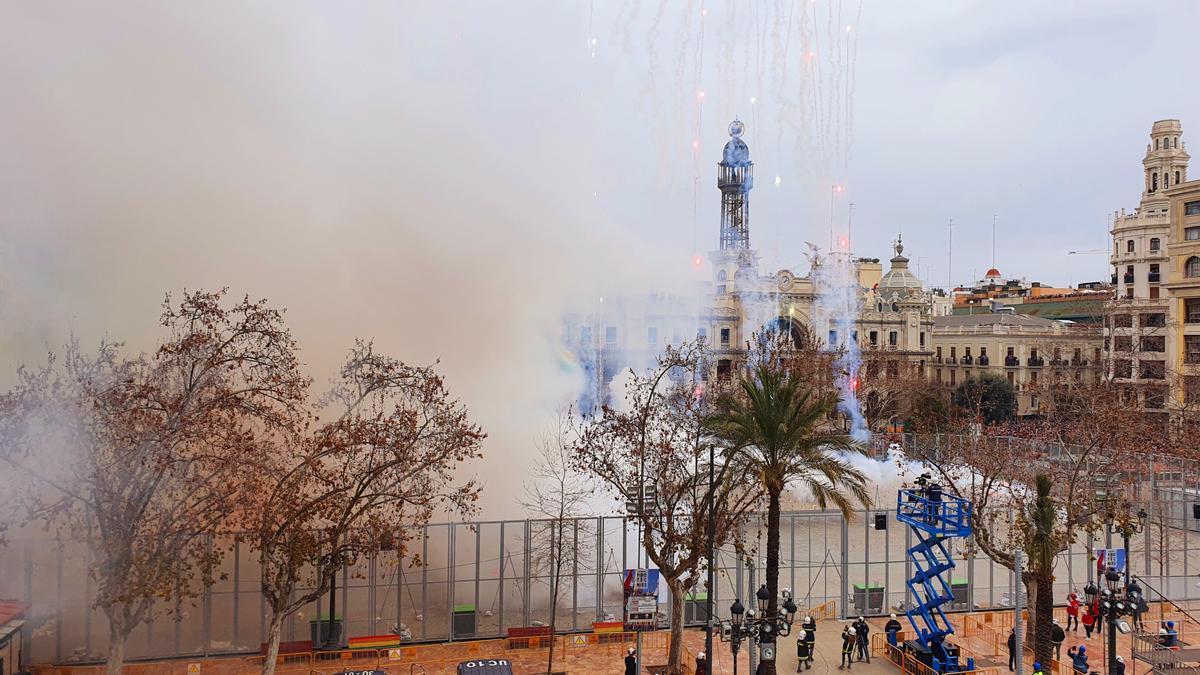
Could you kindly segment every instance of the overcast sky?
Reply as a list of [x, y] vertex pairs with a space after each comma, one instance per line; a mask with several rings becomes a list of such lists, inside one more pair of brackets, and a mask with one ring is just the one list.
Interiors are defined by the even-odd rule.
[[563, 308], [602, 289], [665, 287], [697, 275], [689, 261], [715, 244], [719, 206], [714, 170], [732, 116], [745, 120], [758, 182], [752, 197], [751, 239], [771, 268], [802, 263], [805, 241], [828, 241], [831, 184], [846, 187], [833, 206], [839, 227], [853, 201], [854, 252], [886, 259], [898, 231], [924, 278], [947, 283], [947, 220], [955, 219], [954, 282], [980, 276], [991, 263], [991, 217], [1000, 222], [995, 261], [1004, 274], [1059, 284], [1105, 278], [1105, 256], [1066, 256], [1068, 249], [1107, 248], [1107, 214], [1138, 203], [1144, 146], [1154, 119], [1181, 118], [1186, 139], [1200, 124], [1200, 90], [1191, 71], [1200, 60], [1200, 2], [931, 2], [788, 0], [681, 2], [552, 0], [544, 2], [249, 3], [4, 2], [0, 12], [0, 383], [10, 382], [12, 369], [76, 332], [87, 341], [104, 335], [150, 347], [157, 304], [166, 290], [225, 286], [286, 305], [313, 374], [324, 381], [355, 335], [374, 337], [383, 349], [414, 363], [441, 359], [451, 385], [493, 435], [481, 474], [501, 477], [572, 382], [555, 361], [554, 326]]

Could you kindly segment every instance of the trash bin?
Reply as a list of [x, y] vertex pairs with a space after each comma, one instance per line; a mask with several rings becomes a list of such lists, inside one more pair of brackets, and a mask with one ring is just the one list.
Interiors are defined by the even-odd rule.
[[310, 633], [313, 649], [318, 650], [323, 648], [328, 644], [340, 648], [344, 647], [344, 629], [342, 617], [335, 615], [331, 626], [328, 616], [324, 615], [310, 621]]
[[706, 624], [707, 620], [707, 606], [708, 596], [707, 592], [697, 592], [686, 595], [684, 606], [684, 622], [685, 626], [702, 626]]
[[455, 638], [464, 637], [474, 637], [476, 630], [476, 607], [472, 604], [462, 604], [453, 606], [453, 634]]
[[884, 603], [885, 587], [882, 585], [873, 585], [853, 584], [853, 603], [858, 614], [877, 614], [882, 613]]

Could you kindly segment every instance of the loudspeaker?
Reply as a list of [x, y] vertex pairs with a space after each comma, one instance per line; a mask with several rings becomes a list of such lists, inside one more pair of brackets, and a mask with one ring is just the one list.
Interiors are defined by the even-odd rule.
[[[883, 513], [877, 513], [874, 517], [874, 529], [879, 530], [887, 530], [887, 515]], [[1200, 505], [1196, 505], [1197, 513], [1200, 513]], [[1200, 516], [1196, 517], [1200, 518]]]

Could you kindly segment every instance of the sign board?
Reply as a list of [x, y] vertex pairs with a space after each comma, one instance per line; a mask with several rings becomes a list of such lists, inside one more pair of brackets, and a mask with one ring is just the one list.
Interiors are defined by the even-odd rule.
[[1124, 573], [1127, 562], [1127, 554], [1126, 550], [1122, 548], [1106, 549], [1099, 548], [1095, 550], [1095, 556], [1097, 563], [1097, 571], [1101, 576], [1108, 567], [1112, 567], [1119, 573]]
[[573, 646], [587, 646], [588, 642], [588, 635], [573, 635], [572, 640]]
[[388, 650], [388, 656], [389, 660], [399, 660], [403, 658], [401, 650], [393, 648]]
[[512, 675], [511, 661], [505, 659], [478, 659], [461, 663], [457, 666], [457, 671], [459, 675]]
[[657, 627], [659, 569], [629, 569], [625, 571], [624, 584], [624, 626], [626, 631], [652, 630]]
[[187, 673], [190, 675], [194, 675], [200, 673], [201, 669], [201, 663], [197, 662], [192, 662], [187, 664]]

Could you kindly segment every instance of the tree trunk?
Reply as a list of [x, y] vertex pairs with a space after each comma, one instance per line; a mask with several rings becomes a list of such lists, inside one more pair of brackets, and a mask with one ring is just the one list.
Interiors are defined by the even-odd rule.
[[[768, 490], [769, 501], [768, 508], [767, 539], [766, 584], [770, 597], [767, 608], [766, 617], [775, 617], [778, 609], [777, 599], [778, 591], [780, 536], [781, 502], [782, 487], [770, 486]], [[776, 675], [776, 661], [763, 659], [762, 664], [765, 675]], [[755, 606], [756, 598], [751, 597], [748, 606]]]
[[561, 519], [551, 524], [552, 530], [550, 560], [552, 565], [550, 583], [551, 589], [551, 602], [549, 620], [551, 631], [546, 673], [553, 673], [553, 667], [556, 637], [556, 618], [562, 574], [562, 551], [560, 538], [563, 525]]
[[126, 642], [128, 637], [128, 629], [110, 616], [109, 620], [110, 632], [109, 643], [106, 664], [106, 675], [120, 675], [122, 670], [125, 657]]
[[1034, 628], [1034, 640], [1032, 644], [1037, 658], [1041, 663], [1049, 663], [1053, 655], [1052, 629], [1053, 617], [1053, 576], [1047, 571], [1038, 571], [1033, 575], [1036, 588], [1035, 592], [1036, 600], [1030, 614]]
[[263, 662], [262, 671], [262, 675], [273, 675], [276, 667], [276, 662], [279, 654], [282, 624], [283, 618], [276, 610], [272, 609], [270, 624], [268, 632], [267, 651]]
[[682, 660], [684, 637], [683, 632], [684, 596], [685, 590], [680, 578], [667, 579], [671, 597], [671, 612], [669, 646], [667, 669], [667, 675], [683, 675], [684, 671]]

